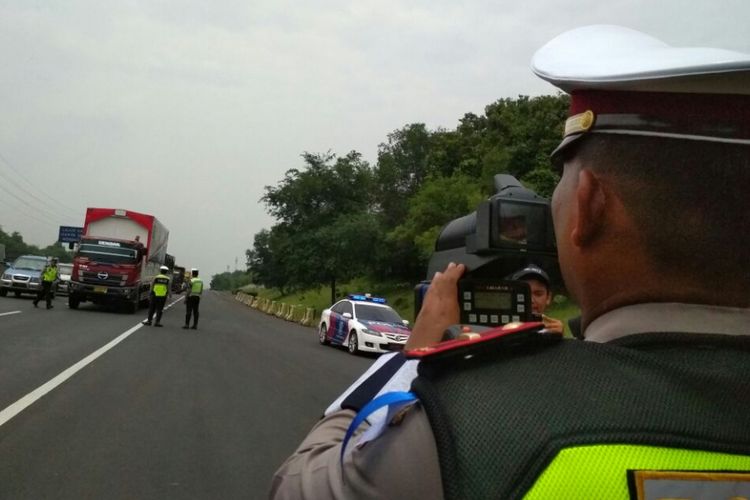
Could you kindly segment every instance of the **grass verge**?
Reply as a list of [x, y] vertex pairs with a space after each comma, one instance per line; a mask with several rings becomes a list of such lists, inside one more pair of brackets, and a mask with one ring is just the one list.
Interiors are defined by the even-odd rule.
[[[399, 313], [402, 318], [409, 320], [412, 325], [414, 321], [414, 284], [394, 283], [382, 283], [374, 284], [363, 278], [359, 278], [346, 283], [339, 284], [337, 297], [342, 298], [351, 293], [371, 293], [372, 295], [386, 298], [390, 306]], [[248, 293], [256, 294], [261, 297], [289, 304], [315, 308], [317, 316], [324, 309], [330, 307], [330, 287], [325, 286], [283, 294], [277, 289], [259, 287], [255, 285], [248, 285], [239, 289]], [[570, 337], [570, 332], [567, 324], [568, 320], [579, 315], [580, 311], [577, 305], [565, 295], [557, 294], [544, 314], [562, 320], [566, 327], [565, 335]]]

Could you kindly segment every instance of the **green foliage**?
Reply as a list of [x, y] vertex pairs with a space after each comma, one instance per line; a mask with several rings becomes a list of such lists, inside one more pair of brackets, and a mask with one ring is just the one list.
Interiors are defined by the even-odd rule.
[[422, 123], [412, 123], [392, 132], [379, 146], [377, 163], [371, 167], [355, 150], [340, 158], [330, 152], [323, 154], [304, 153], [302, 169], [290, 169], [276, 186], [266, 186], [262, 200], [278, 224], [256, 234], [252, 249], [247, 250], [248, 266], [254, 273], [258, 283], [287, 292], [326, 284], [335, 291], [337, 281], [347, 281], [359, 276], [376, 280], [415, 283], [424, 277], [426, 264], [440, 230], [447, 222], [474, 211], [479, 202], [494, 193], [493, 177], [499, 173], [511, 174], [542, 196], [550, 197], [558, 178], [549, 161], [549, 155], [559, 142], [569, 103], [567, 95], [554, 96], [529, 97], [520, 96], [516, 99], [501, 99], [487, 106], [483, 115], [464, 114], [455, 130], [440, 129], [431, 131]]
[[10, 234], [6, 233], [0, 227], [0, 244], [5, 245], [5, 257], [7, 261], [12, 261], [16, 258], [22, 255], [39, 255], [58, 258], [59, 262], [72, 262], [73, 254], [57, 243], [53, 243], [41, 249], [39, 247], [25, 243], [21, 234], [16, 231]]
[[210, 288], [213, 290], [224, 290], [233, 291], [251, 283], [252, 283], [252, 275], [245, 271], [236, 270], [232, 272], [226, 272], [218, 274], [212, 276], [210, 283]]
[[260, 283], [282, 289], [325, 283], [348, 278], [368, 271], [364, 265], [376, 244], [379, 228], [373, 215], [372, 194], [372, 170], [359, 153], [352, 152], [341, 159], [331, 154], [319, 155], [304, 153], [305, 169], [290, 169], [277, 187], [267, 186], [263, 199], [269, 212], [279, 220], [278, 224], [255, 235], [253, 250], [247, 250], [248, 264]]
[[554, 189], [560, 177], [557, 173], [551, 170], [543, 168], [536, 168], [524, 176], [521, 180], [525, 186], [542, 196], [547, 198], [551, 198]]
[[483, 198], [480, 185], [476, 181], [461, 173], [456, 173], [448, 177], [431, 177], [424, 182], [416, 193], [409, 199], [407, 216], [404, 221], [388, 234], [388, 240], [412, 244], [417, 248], [420, 264], [425, 265], [433, 251], [435, 242], [440, 230], [446, 222], [469, 213], [474, 210]]

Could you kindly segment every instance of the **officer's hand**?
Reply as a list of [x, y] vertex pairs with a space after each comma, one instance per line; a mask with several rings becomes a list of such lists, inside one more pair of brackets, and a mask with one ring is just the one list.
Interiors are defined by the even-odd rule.
[[412, 349], [434, 345], [440, 342], [446, 329], [451, 325], [459, 323], [460, 317], [457, 282], [465, 271], [465, 265], [450, 263], [444, 272], [437, 272], [433, 278], [424, 299], [422, 307], [405, 347], [405, 349]]
[[542, 315], [542, 321], [546, 329], [550, 331], [555, 332], [562, 334], [564, 333], [564, 325], [560, 320], [546, 316], [547, 315]]

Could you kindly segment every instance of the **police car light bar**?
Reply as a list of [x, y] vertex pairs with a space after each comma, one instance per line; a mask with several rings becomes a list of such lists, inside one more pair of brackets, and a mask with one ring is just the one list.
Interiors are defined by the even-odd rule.
[[349, 294], [348, 297], [351, 300], [364, 301], [368, 301], [382, 304], [386, 304], [387, 302], [385, 298], [377, 297], [373, 297], [368, 294]]

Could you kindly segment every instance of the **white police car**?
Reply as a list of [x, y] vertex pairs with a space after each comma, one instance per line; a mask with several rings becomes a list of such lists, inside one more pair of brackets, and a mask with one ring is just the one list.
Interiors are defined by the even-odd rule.
[[407, 321], [402, 319], [392, 308], [387, 305], [384, 298], [372, 297], [368, 294], [350, 294], [347, 298], [339, 301], [330, 308], [322, 311], [319, 327], [319, 342], [324, 345], [329, 344], [346, 346], [351, 354], [356, 354], [361, 351], [376, 353], [384, 353], [398, 350], [402, 350], [410, 334]]

